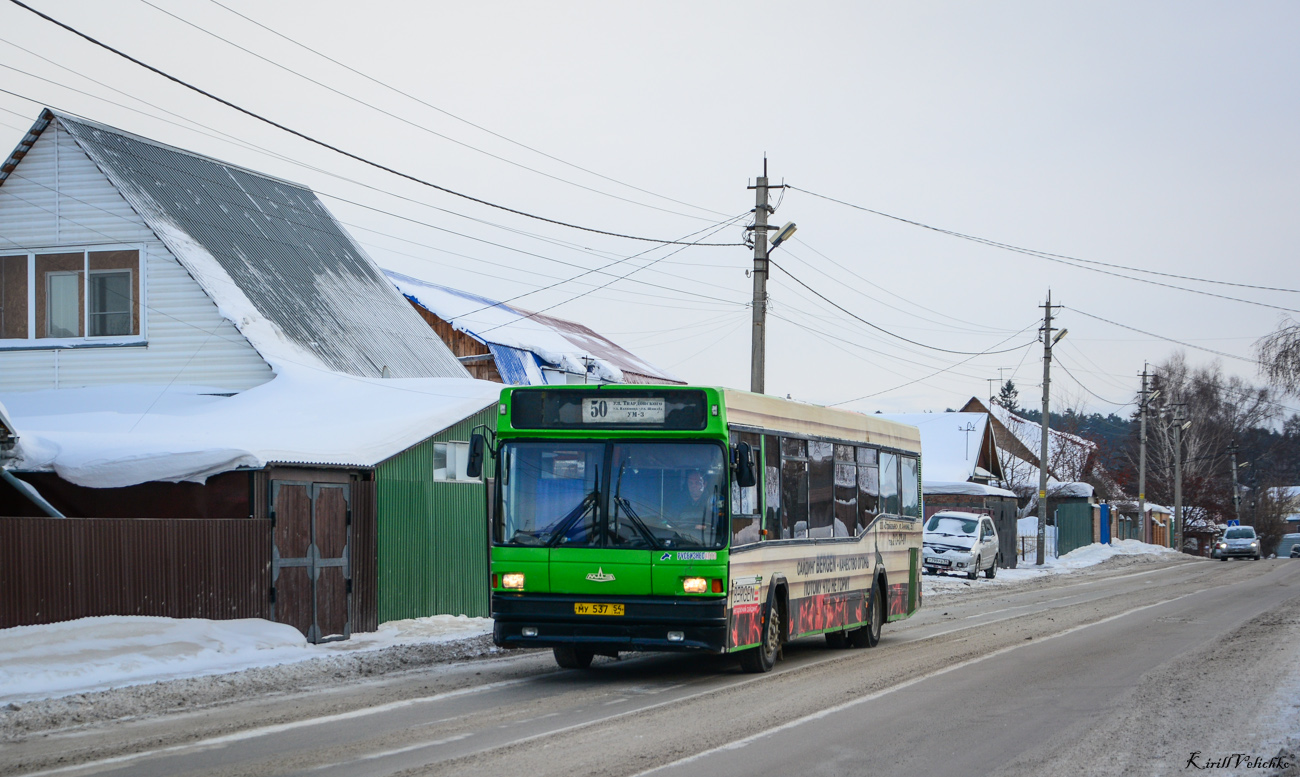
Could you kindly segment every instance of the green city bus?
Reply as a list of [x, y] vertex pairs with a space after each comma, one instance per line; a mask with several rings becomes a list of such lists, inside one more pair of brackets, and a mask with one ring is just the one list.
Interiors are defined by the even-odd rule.
[[871, 647], [879, 640], [883, 623], [911, 616], [921, 605], [919, 566], [922, 531], [919, 430], [872, 416], [728, 389], [674, 386], [608, 385], [504, 388], [493, 443], [476, 433], [471, 444], [471, 473], [477, 475], [487, 451], [497, 460], [491, 488], [491, 599], [495, 644], [505, 647], [551, 647], [560, 666], [585, 669], [596, 655], [616, 656], [623, 651], [695, 651], [737, 654], [745, 671], [770, 671], [784, 642], [823, 633], [831, 646]]

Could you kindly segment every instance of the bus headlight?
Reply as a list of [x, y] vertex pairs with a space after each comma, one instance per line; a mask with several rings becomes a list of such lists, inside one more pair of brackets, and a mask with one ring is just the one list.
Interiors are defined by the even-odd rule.
[[506, 573], [502, 575], [502, 587], [508, 589], [524, 589], [525, 575], [522, 573]]
[[708, 586], [706, 578], [700, 577], [683, 578], [683, 587], [686, 593], [702, 593], [706, 592]]

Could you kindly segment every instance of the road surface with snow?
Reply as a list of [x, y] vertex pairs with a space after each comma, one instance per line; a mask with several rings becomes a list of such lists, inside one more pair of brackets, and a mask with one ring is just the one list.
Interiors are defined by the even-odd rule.
[[[732, 659], [663, 655], [600, 662], [587, 673], [556, 671], [547, 653], [466, 652], [484, 660], [425, 664], [368, 682], [344, 670], [336, 684], [318, 675], [302, 675], [307, 691], [295, 694], [267, 679], [263, 691], [172, 714], [67, 729], [67, 710], [38, 737], [39, 723], [5, 729], [11, 740], [0, 752], [2, 773], [148, 774], [633, 774], [657, 768], [664, 774], [752, 774], [776, 771], [817, 774], [907, 773], [1146, 774], [1180, 771], [1191, 752], [1274, 756], [1286, 733], [1300, 730], [1293, 704], [1300, 623], [1300, 565], [1286, 560], [1221, 564], [1175, 557], [1128, 556], [1069, 573], [1004, 572], [995, 580], [927, 579], [926, 608], [912, 620], [888, 625], [881, 647], [868, 651], [830, 650], [817, 639], [792, 643], [775, 673], [758, 677], [739, 674]], [[57, 704], [76, 706], [77, 697], [31, 704], [0, 717], [0, 723]], [[95, 719], [96, 697], [130, 690], [84, 696], [85, 720]]]

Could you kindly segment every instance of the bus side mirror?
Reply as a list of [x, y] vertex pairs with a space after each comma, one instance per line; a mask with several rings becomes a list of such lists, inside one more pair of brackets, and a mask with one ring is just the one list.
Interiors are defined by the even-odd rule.
[[755, 486], [757, 482], [751, 448], [747, 442], [739, 442], [736, 447], [736, 479], [737, 485], [743, 488], [747, 488]]
[[469, 478], [476, 479], [480, 478], [482, 474], [486, 444], [484, 437], [481, 433], [476, 433], [472, 435], [469, 446], [469, 456], [466, 468], [466, 473]]

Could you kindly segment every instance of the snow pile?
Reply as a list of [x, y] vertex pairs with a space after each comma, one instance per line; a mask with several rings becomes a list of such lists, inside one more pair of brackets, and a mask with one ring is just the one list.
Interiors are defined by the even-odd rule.
[[[983, 496], [999, 496], [1017, 498], [1015, 492], [1005, 489], [979, 483], [965, 482], [953, 482], [933, 481], [925, 480], [923, 484], [923, 492], [927, 495], [960, 495]], [[929, 462], [927, 458], [926, 465], [927, 472], [929, 468]]]
[[[1060, 557], [1045, 557], [1043, 567], [1036, 566], [1032, 552], [1029, 558], [1019, 560], [1017, 569], [998, 569], [994, 580], [981, 578], [971, 582], [964, 576], [923, 576], [924, 594], [950, 593], [994, 585], [1004, 585], [1038, 578], [1048, 575], [1063, 574], [1090, 567], [1119, 556], [1154, 556], [1187, 557], [1177, 551], [1163, 546], [1149, 544], [1134, 540], [1124, 539], [1109, 545], [1096, 543], [1081, 547]], [[1052, 547], [1051, 533], [1055, 527], [1048, 526], [1048, 547]]]
[[105, 616], [45, 625], [0, 629], [0, 703], [51, 697], [186, 677], [204, 676], [412, 644], [446, 642], [491, 633], [491, 619], [446, 615], [384, 623], [378, 632], [357, 634], [347, 641], [310, 645], [294, 627], [259, 619], [222, 620]]
[[469, 379], [435, 378], [383, 379], [294, 367], [281, 370], [272, 381], [227, 398], [217, 390], [191, 386], [116, 385], [7, 394], [4, 398], [21, 439], [22, 459], [16, 469], [55, 472], [66, 480], [85, 487], [121, 487], [149, 481], [203, 481], [211, 475], [241, 467], [260, 468], [271, 462], [372, 466], [445, 429], [497, 401], [501, 385]]

